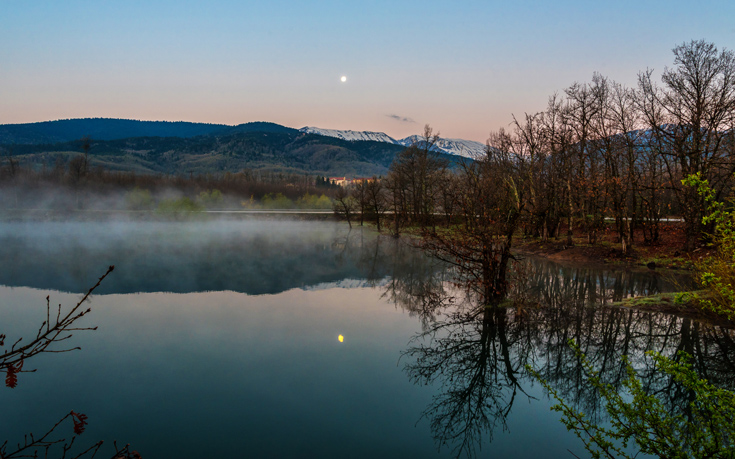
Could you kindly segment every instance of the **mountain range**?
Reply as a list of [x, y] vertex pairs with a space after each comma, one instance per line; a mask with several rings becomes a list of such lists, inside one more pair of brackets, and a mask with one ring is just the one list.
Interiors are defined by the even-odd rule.
[[[19, 124], [0, 124], [0, 142], [3, 156], [11, 156], [24, 167], [39, 168], [57, 166], [82, 151], [82, 137], [90, 140], [89, 156], [91, 164], [110, 169], [143, 173], [192, 173], [236, 172], [245, 168], [278, 172], [301, 173], [337, 176], [361, 176], [384, 175], [398, 152], [421, 140], [419, 135], [397, 140], [382, 132], [334, 130], [306, 127], [299, 130], [268, 122], [252, 122], [234, 126], [203, 123], [129, 120], [104, 118], [86, 118]], [[482, 153], [486, 147], [478, 142], [457, 139], [440, 139], [433, 149], [453, 162]]]
[[[409, 136], [403, 139], [397, 140], [382, 132], [339, 130], [324, 129], [313, 127], [305, 127], [300, 129], [301, 132], [316, 134], [338, 138], [350, 141], [364, 141], [366, 140], [390, 143], [407, 147], [423, 141], [422, 137], [418, 135]], [[448, 139], [440, 138], [433, 147], [435, 151], [442, 153], [472, 158], [482, 155], [485, 151], [485, 145], [481, 143], [474, 141], [459, 139]]]

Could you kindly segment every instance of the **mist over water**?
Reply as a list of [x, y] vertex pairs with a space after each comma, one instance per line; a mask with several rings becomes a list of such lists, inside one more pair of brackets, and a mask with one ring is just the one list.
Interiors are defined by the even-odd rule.
[[[0, 388], [3, 411], [10, 414], [0, 425], [1, 440], [18, 441], [28, 432], [41, 433], [71, 409], [89, 415], [90, 425], [80, 440], [130, 443], [145, 457], [301, 457], [305, 456], [392, 457], [453, 457], [474, 450], [479, 457], [558, 457], [582, 449], [575, 436], [566, 432], [542, 391], [524, 369], [529, 363], [592, 416], [601, 416], [597, 396], [580, 384], [580, 366], [565, 341], [574, 336], [615, 385], [619, 383], [621, 354], [629, 351], [646, 376], [644, 351], [652, 349], [668, 353], [687, 348], [718, 383], [728, 385], [733, 349], [732, 332], [672, 316], [604, 307], [626, 297], [676, 289], [678, 281], [655, 272], [597, 269], [529, 259], [518, 265], [511, 296], [523, 300], [524, 307], [478, 313], [473, 297], [454, 283], [451, 270], [402, 241], [336, 222], [242, 218], [204, 221], [4, 222], [0, 233], [0, 331], [11, 340], [32, 337], [46, 316], [45, 298], [67, 310], [112, 263], [117, 267], [94, 295], [80, 326], [99, 326], [97, 331], [76, 332], [69, 342], [82, 351], [38, 355], [25, 364], [37, 373], [20, 373], [16, 389]], [[668, 400], [673, 411], [681, 406], [681, 393]], [[444, 426], [467, 435], [447, 435]], [[453, 417], [452, 413], [475, 413], [474, 417]], [[667, 381], [649, 379], [655, 388]]]
[[[329, 222], [303, 222], [276, 219], [264, 220], [247, 218], [236, 220], [213, 220], [198, 222], [105, 221], [101, 222], [25, 222], [0, 224], [0, 257], [7, 261], [0, 266], [0, 284], [82, 293], [111, 265], [116, 265], [115, 274], [103, 283], [97, 293], [170, 292], [178, 293], [228, 290], [256, 295], [277, 293], [294, 288], [306, 288], [350, 279], [376, 282], [387, 276], [397, 265], [384, 263], [388, 253], [395, 255], [397, 242], [358, 228], [351, 231], [345, 226]], [[422, 258], [422, 254], [414, 251], [412, 256]], [[370, 264], [362, 263], [368, 256]], [[404, 246], [401, 253], [409, 253]]]

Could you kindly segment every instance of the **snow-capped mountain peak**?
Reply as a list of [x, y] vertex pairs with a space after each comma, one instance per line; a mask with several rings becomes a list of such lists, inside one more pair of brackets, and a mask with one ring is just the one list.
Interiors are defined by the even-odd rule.
[[339, 138], [343, 140], [352, 141], [376, 141], [397, 144], [398, 142], [393, 138], [382, 132], [361, 131], [322, 129], [320, 128], [308, 126], [300, 129], [301, 132]]
[[[486, 148], [484, 144], [474, 141], [459, 139], [449, 139], [439, 138], [434, 146], [436, 150], [444, 153], [449, 154], [472, 158], [475, 158], [484, 154]], [[423, 141], [423, 137], [418, 135], [413, 135], [397, 141], [400, 145], [409, 146]]]
[[[315, 134], [338, 138], [349, 141], [376, 141], [406, 146], [407, 147], [421, 142], [423, 138], [418, 135], [412, 135], [400, 140], [395, 139], [382, 132], [342, 130], [325, 129], [307, 126], [299, 130], [304, 133]], [[482, 155], [485, 151], [485, 145], [479, 142], [461, 139], [447, 139], [439, 138], [434, 147], [435, 150], [442, 153], [472, 158]]]

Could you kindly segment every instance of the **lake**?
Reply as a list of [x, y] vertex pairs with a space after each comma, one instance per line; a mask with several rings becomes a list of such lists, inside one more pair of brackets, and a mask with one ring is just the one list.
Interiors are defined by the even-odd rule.
[[[652, 371], [643, 353], [652, 349], [672, 356], [679, 349], [693, 354], [696, 367], [719, 386], [735, 387], [733, 332], [684, 318], [608, 307], [620, 298], [674, 290], [686, 280], [657, 273], [562, 265], [540, 260], [522, 261], [511, 293], [524, 307], [479, 311], [471, 295], [452, 281], [452, 270], [404, 242], [336, 222], [245, 218], [222, 221], [182, 222], [11, 222], [0, 223], [0, 333], [7, 335], [3, 351], [20, 337], [31, 341], [46, 317], [46, 298], [64, 311], [73, 307], [111, 264], [116, 267], [95, 292], [88, 305], [92, 311], [76, 324], [99, 329], [74, 331], [71, 338], [50, 348], [82, 347], [72, 352], [40, 354], [28, 359], [18, 377], [17, 387], [1, 389], [0, 445], [6, 439], [8, 452], [29, 433], [43, 434], [71, 410], [88, 415], [88, 426], [74, 443], [81, 447], [105, 440], [100, 457], [112, 456], [112, 443], [129, 444], [145, 458], [258, 457], [572, 457], [568, 451], [586, 457], [582, 443], [561, 424], [542, 388], [524, 369], [529, 364], [569, 400], [590, 415], [602, 419], [598, 397], [583, 382], [581, 367], [566, 341], [573, 338], [610, 383], [620, 385], [620, 355], [629, 355], [648, 386], [666, 392], [671, 411], [681, 408], [686, 397]], [[71, 423], [54, 432], [55, 438], [72, 438]]]

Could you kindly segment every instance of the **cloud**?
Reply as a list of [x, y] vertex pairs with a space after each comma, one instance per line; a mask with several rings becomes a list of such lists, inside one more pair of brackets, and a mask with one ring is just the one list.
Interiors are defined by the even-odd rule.
[[408, 123], [416, 123], [414, 122], [416, 121], [411, 118], [407, 117], [403, 117], [395, 114], [390, 114], [385, 116], [401, 122]]

